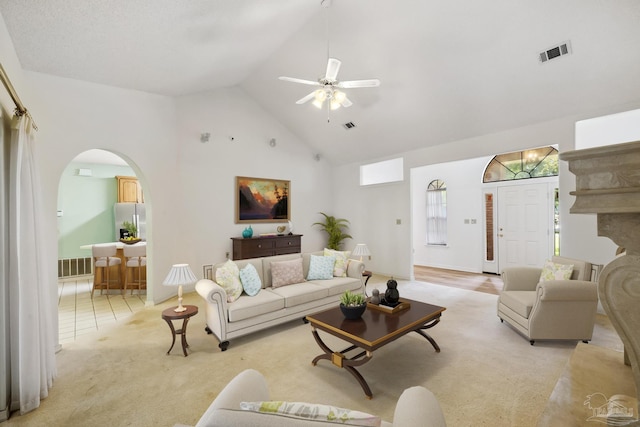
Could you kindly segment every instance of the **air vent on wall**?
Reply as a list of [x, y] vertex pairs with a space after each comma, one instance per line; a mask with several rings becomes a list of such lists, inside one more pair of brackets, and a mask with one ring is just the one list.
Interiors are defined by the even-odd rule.
[[348, 122], [343, 125], [346, 129], [351, 129], [357, 126], [352, 122]]
[[539, 62], [543, 63], [551, 60], [571, 53], [571, 45], [569, 40], [542, 52], [539, 55]]

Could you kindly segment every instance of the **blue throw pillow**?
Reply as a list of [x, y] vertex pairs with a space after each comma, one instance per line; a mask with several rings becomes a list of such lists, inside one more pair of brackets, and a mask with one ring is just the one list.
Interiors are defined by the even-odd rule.
[[252, 264], [248, 264], [243, 268], [239, 272], [241, 282], [244, 290], [247, 295], [252, 296], [257, 295], [262, 287], [262, 284], [260, 278], [256, 269]]
[[327, 280], [333, 278], [333, 274], [336, 258], [332, 256], [321, 256], [311, 255], [310, 260], [309, 270], [307, 280]]

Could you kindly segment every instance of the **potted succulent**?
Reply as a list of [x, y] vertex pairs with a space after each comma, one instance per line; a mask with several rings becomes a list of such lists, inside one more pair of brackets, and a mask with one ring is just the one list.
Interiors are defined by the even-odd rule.
[[349, 221], [345, 219], [339, 218], [320, 212], [325, 218], [324, 222], [317, 222], [311, 225], [319, 225], [328, 235], [327, 249], [339, 250], [341, 249], [342, 241], [348, 238], [353, 238], [350, 235], [345, 233], [348, 228]]
[[348, 290], [341, 295], [340, 300], [340, 308], [343, 314], [346, 318], [351, 320], [360, 318], [366, 309], [366, 297], [362, 294], [355, 294]]

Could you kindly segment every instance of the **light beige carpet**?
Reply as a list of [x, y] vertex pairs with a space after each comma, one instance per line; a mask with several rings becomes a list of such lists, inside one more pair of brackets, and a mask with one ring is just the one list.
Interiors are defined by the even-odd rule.
[[[243, 369], [254, 368], [266, 375], [273, 398], [327, 403], [377, 414], [391, 422], [397, 398], [406, 387], [422, 384], [433, 391], [440, 401], [449, 426], [535, 426], [559, 377], [575, 346], [575, 342], [539, 342], [534, 346], [497, 318], [495, 295], [417, 282], [399, 282], [401, 296], [445, 306], [446, 310], [439, 325], [429, 331], [443, 351], [436, 353], [428, 342], [417, 334], [410, 334], [375, 352], [372, 361], [359, 368], [371, 387], [374, 397], [368, 401], [359, 385], [350, 374], [324, 361], [313, 367], [310, 361], [321, 352], [311, 335], [310, 326], [298, 321], [233, 340], [227, 352], [220, 351], [214, 338], [205, 332], [204, 302], [196, 293], [185, 295], [185, 304], [196, 304], [201, 310], [189, 323], [187, 336], [191, 349], [190, 356], [184, 357], [178, 342], [171, 355], [166, 355], [171, 339], [169, 328], [160, 316], [162, 310], [177, 303], [173, 300], [135, 314], [128, 321], [66, 345], [57, 355], [58, 375], [50, 394], [36, 411], [23, 416], [13, 416], [6, 422], [6, 426], [172, 426], [176, 423], [194, 424], [227, 382]], [[621, 348], [619, 340], [604, 316], [599, 316], [592, 345]]]

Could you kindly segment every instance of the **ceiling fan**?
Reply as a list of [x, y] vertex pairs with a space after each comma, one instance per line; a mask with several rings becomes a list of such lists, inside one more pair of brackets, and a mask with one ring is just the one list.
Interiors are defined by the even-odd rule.
[[313, 105], [321, 109], [324, 101], [328, 101], [328, 106], [332, 111], [342, 106], [347, 108], [353, 104], [347, 97], [345, 93], [338, 89], [345, 89], [371, 87], [376, 87], [380, 85], [380, 80], [374, 79], [343, 81], [336, 80], [341, 65], [341, 61], [335, 58], [329, 57], [325, 76], [320, 78], [316, 81], [302, 79], [283, 76], [279, 77], [280, 80], [320, 87], [297, 101], [296, 104], [303, 104], [313, 99]]

